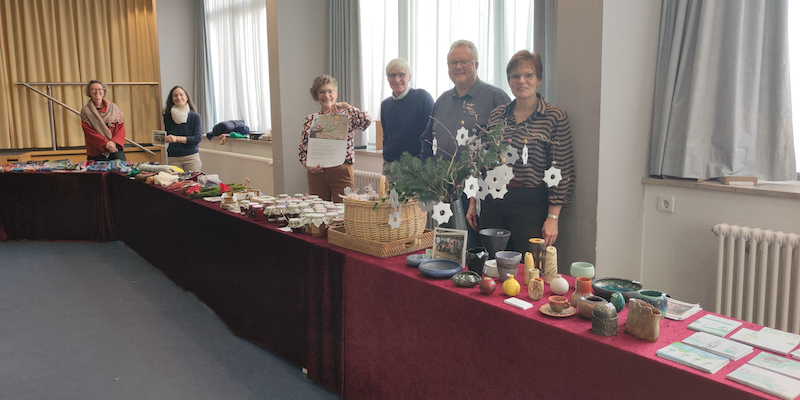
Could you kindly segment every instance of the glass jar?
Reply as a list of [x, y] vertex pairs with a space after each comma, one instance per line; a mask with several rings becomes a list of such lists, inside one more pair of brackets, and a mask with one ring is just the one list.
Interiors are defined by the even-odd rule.
[[264, 206], [259, 204], [255, 204], [250, 206], [250, 216], [256, 221], [263, 221], [265, 220], [264, 211]]
[[278, 205], [280, 206], [276, 206], [275, 213], [276, 211], [276, 222], [277, 222], [279, 226], [283, 227], [287, 226], [288, 223], [286, 214], [287, 206], [283, 205]]
[[276, 210], [276, 206], [269, 206], [265, 208], [265, 212], [264, 213], [266, 218], [268, 222], [277, 222]]
[[240, 215], [243, 216], [248, 216], [249, 214], [249, 209], [250, 201], [248, 200], [241, 200], [240, 202], [239, 200], [240, 210]]
[[290, 230], [294, 233], [301, 233], [302, 231], [302, 220], [299, 218], [289, 218], [288, 220], [288, 224], [287, 226], [292, 229]]
[[307, 216], [308, 220], [308, 227], [311, 232], [311, 236], [317, 238], [323, 238], [327, 236], [327, 225], [325, 221], [325, 215], [320, 213], [312, 213]]

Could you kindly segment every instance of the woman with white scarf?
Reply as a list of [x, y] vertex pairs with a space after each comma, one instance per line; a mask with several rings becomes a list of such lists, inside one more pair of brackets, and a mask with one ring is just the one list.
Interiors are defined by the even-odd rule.
[[199, 155], [198, 145], [202, 137], [202, 123], [200, 115], [196, 112], [196, 108], [188, 94], [181, 86], [174, 86], [169, 93], [163, 115], [165, 129], [167, 133], [165, 140], [169, 145], [167, 150], [168, 164], [175, 166], [187, 171], [201, 171], [202, 164]]
[[90, 80], [85, 89], [85, 93], [90, 99], [81, 111], [82, 128], [85, 136], [87, 156], [87, 160], [100, 161], [105, 161], [117, 159], [126, 160], [123, 148], [125, 141], [124, 117], [122, 112], [117, 105], [104, 99], [107, 91], [106, 85], [97, 80]]

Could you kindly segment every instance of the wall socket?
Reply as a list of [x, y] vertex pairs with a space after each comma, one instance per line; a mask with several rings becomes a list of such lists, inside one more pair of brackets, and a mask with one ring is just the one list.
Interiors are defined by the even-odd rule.
[[675, 209], [675, 198], [672, 196], [662, 196], [664, 195], [658, 197], [658, 202], [657, 209], [660, 211], [670, 213], [674, 213]]

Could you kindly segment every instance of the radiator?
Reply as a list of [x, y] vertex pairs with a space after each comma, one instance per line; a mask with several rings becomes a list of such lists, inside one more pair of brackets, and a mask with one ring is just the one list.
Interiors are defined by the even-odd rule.
[[355, 189], [359, 189], [357, 193], [364, 193], [364, 187], [370, 185], [376, 191], [380, 190], [379, 189], [381, 173], [362, 171], [358, 170], [354, 170], [354, 183]]
[[207, 174], [218, 174], [222, 182], [227, 184], [232, 183], [244, 184], [249, 178], [249, 187], [255, 189], [259, 189], [265, 194], [270, 195], [274, 195], [273, 173], [273, 160], [270, 158], [199, 148], [203, 172]]
[[726, 224], [718, 224], [712, 230], [719, 238], [716, 284], [716, 313], [773, 328], [800, 334], [800, 238], [797, 234], [772, 231]]

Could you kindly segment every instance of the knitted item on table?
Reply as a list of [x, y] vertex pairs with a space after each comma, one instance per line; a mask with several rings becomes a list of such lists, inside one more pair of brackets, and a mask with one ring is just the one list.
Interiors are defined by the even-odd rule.
[[161, 172], [183, 172], [183, 170], [177, 167], [168, 165], [164, 165], [143, 163], [140, 163], [135, 166], [139, 171], [156, 173]]
[[178, 177], [162, 171], [158, 173], [158, 174], [154, 176], [154, 183], [159, 185], [163, 187], [166, 187], [178, 180]]

